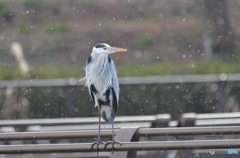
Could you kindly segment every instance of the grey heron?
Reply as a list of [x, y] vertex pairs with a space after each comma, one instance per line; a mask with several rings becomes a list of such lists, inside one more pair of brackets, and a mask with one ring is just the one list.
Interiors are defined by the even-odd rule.
[[[95, 145], [97, 145], [97, 150], [99, 150], [99, 145], [104, 143], [104, 149], [108, 144], [112, 144], [112, 151], [115, 143], [121, 143], [114, 140], [114, 120], [117, 109], [119, 98], [119, 84], [116, 69], [113, 61], [109, 56], [109, 54], [120, 52], [125, 52], [128, 50], [122, 48], [112, 47], [105, 43], [99, 43], [93, 47], [92, 52], [86, 63], [86, 84], [88, 88], [89, 92], [94, 103], [96, 108], [98, 108], [99, 113], [98, 132], [98, 137], [97, 141], [92, 144], [91, 149]], [[101, 141], [100, 136], [100, 132], [101, 116], [106, 122], [110, 122], [112, 125], [112, 141], [105, 142]]]

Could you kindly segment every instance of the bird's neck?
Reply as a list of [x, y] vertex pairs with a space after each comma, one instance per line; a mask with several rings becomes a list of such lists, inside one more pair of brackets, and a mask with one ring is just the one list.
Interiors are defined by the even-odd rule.
[[105, 70], [107, 63], [108, 55], [104, 53], [92, 53], [91, 55], [95, 63], [95, 69], [99, 70], [99, 73], [101, 73]]

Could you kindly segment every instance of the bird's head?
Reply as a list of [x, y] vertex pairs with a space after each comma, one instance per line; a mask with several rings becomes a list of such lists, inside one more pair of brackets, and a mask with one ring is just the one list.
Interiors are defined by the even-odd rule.
[[110, 54], [120, 52], [126, 52], [127, 50], [127, 49], [115, 47], [111, 47], [111, 46], [105, 43], [99, 43], [93, 47], [93, 52], [96, 53], [101, 53]]

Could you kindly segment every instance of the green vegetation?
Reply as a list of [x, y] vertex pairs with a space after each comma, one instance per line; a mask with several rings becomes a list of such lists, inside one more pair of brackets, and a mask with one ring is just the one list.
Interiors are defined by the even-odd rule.
[[5, 80], [22, 79], [27, 79], [25, 78], [34, 79], [41, 79], [46, 78], [44, 79], [51, 78], [69, 78], [73, 77], [76, 78], [80, 78], [84, 76], [84, 69], [79, 68], [74, 69], [58, 68], [40, 68], [32, 70], [31, 70], [29, 75], [27, 76], [22, 76], [20, 72], [15, 70], [8, 69], [0, 70], [0, 80]]
[[24, 33], [28, 33], [32, 32], [32, 27], [29, 25], [25, 23], [20, 23], [18, 26], [18, 28], [19, 32]]
[[222, 63], [219, 61], [214, 61], [208, 64], [206, 63], [201, 63], [195, 64], [197, 63], [192, 63], [180, 64], [176, 65], [169, 63], [165, 63], [152, 65], [146, 66], [132, 66], [128, 65], [126, 66], [120, 67], [118, 72], [119, 76], [150, 76], [171, 75], [185, 75], [206, 74], [212, 74], [227, 73], [225, 74], [234, 73], [240, 73], [240, 63], [232, 63], [226, 64]]
[[[203, 51], [202, 42], [202, 31], [206, 28], [202, 26], [200, 15], [194, 10], [202, 8], [197, 4], [187, 3], [182, 6], [180, 2], [172, 2], [176, 5], [169, 3], [167, 8], [156, 0], [150, 3], [142, 1], [132, 3], [124, 2], [120, 6], [115, 2], [110, 2], [106, 1], [99, 3], [92, 1], [85, 0], [79, 1], [61, 1], [55, 2], [44, 0], [24, 0], [18, 2], [20, 5], [11, 5], [15, 2], [9, 1], [0, 1], [0, 15], [3, 20], [3, 24], [4, 33], [1, 37], [2, 41], [1, 49], [2, 56], [0, 60], [0, 80], [19, 78], [23, 78], [20, 73], [13, 69], [11, 63], [16, 64], [13, 56], [8, 52], [12, 41], [18, 40], [23, 47], [25, 57], [33, 69], [32, 69], [28, 78], [55, 78], [78, 77], [84, 76], [84, 71], [80, 68], [73, 68], [76, 63], [84, 63], [91, 50], [91, 47], [98, 41], [105, 41], [117, 46], [123, 44], [131, 53], [143, 51], [140, 62], [132, 62], [127, 58], [119, 57], [118, 62], [121, 66], [117, 65], [119, 76], [144, 76], [194, 74], [229, 73], [240, 73], [239, 55], [233, 57], [238, 61], [229, 61], [233, 63], [225, 64], [219, 61], [214, 61], [208, 64], [203, 62], [204, 58], [202, 56], [196, 64], [196, 58], [181, 59], [182, 54], [188, 54], [199, 51]], [[158, 52], [160, 57], [167, 57], [168, 63], [156, 63], [157, 59], [151, 60], [157, 54], [153, 52]], [[238, 16], [234, 15], [239, 11], [235, 8], [232, 18], [236, 20]], [[8, 20], [14, 19], [14, 23], [4, 23]], [[59, 67], [52, 68], [53, 65], [61, 65], [63, 68]], [[227, 57], [231, 56], [232, 52], [227, 52]], [[23, 36], [23, 33], [28, 34], [32, 36]], [[177, 64], [182, 61], [187, 62], [183, 64]], [[237, 31], [232, 32], [238, 37]], [[14, 29], [20, 33], [11, 32]], [[12, 67], [12, 70], [6, 70], [6, 68]], [[105, 8], [112, 8], [110, 12]], [[124, 65], [127, 61], [130, 64]], [[64, 35], [69, 32], [69, 36]], [[239, 52], [239, 47], [235, 52]], [[190, 29], [195, 31], [189, 31]]]
[[61, 5], [57, 2], [47, 2], [43, 0], [25, 0], [23, 4], [25, 7], [25, 8], [34, 10], [37, 11], [35, 10], [42, 11], [40, 10], [48, 11], [50, 10], [54, 15], [58, 15], [60, 13], [61, 9]]
[[0, 2], [0, 14], [3, 19], [7, 21], [12, 21], [12, 20], [14, 17], [14, 13], [12, 9], [6, 4], [4, 2]]
[[40, 1], [38, 0], [25, 0], [24, 3], [24, 5], [26, 8], [37, 9], [42, 7], [42, 3], [41, 0]]
[[66, 32], [70, 32], [71, 31], [71, 27], [69, 25], [60, 23], [55, 23], [57, 24], [50, 24], [50, 25], [46, 27], [45, 32], [49, 34], [61, 33]]
[[[127, 65], [118, 67], [118, 73], [120, 77], [131, 76], [150, 76], [173, 75], [183, 75], [206, 74], [214, 74], [227, 73], [225, 74], [234, 73], [240, 73], [240, 63], [238, 63], [224, 64], [219, 61], [218, 61], [213, 62], [208, 64], [204, 63], [192, 64], [191, 63], [174, 65], [169, 63], [165, 63], [146, 66]], [[84, 70], [83, 68], [73, 68], [69, 69], [58, 67], [60, 68], [43, 68], [35, 69], [30, 71], [30, 75], [27, 78], [35, 79], [44, 78], [69, 78], [73, 77], [76, 78], [80, 78], [84, 76], [85, 75]], [[6, 70], [6, 69], [0, 71], [0, 80], [9, 80], [18, 78], [19, 79], [23, 79], [27, 77], [25, 77], [21, 76], [20, 73], [12, 70]]]
[[0, 80], [8, 80], [15, 79], [16, 78], [16, 74], [13, 70], [7, 69], [3, 69], [5, 70], [0, 70]]
[[150, 36], [140, 36], [142, 37], [138, 37], [134, 40], [134, 44], [137, 48], [144, 49], [142, 48], [147, 48], [153, 45], [154, 43], [154, 38]]
[[81, 70], [81, 68], [69, 69], [59, 67], [57, 68], [41, 68], [33, 70], [30, 73], [30, 77], [33, 78], [69, 78], [73, 77], [76, 78], [80, 78], [84, 76], [84, 71], [83, 67]]

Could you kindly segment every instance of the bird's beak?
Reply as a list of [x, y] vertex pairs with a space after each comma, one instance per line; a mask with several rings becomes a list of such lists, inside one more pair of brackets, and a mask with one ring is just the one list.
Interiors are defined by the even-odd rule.
[[110, 54], [111, 54], [119, 52], [126, 52], [127, 50], [128, 49], [114, 47], [110, 47], [109, 55]]

